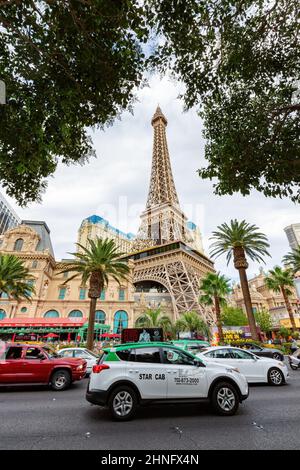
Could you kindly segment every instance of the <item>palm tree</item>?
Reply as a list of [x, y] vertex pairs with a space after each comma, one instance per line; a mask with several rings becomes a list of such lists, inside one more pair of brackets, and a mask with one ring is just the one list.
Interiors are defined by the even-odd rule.
[[169, 316], [163, 314], [160, 307], [156, 308], [158, 309], [153, 309], [149, 308], [145, 311], [146, 312], [139, 317], [138, 317], [135, 323], [135, 326], [138, 327], [153, 328], [157, 327], [167, 329], [171, 326], [172, 322]]
[[182, 314], [175, 324], [177, 332], [182, 331], [187, 331], [191, 333], [191, 337], [195, 332], [201, 333], [205, 336], [210, 337], [210, 331], [209, 327], [205, 321], [201, 318], [197, 312], [193, 311], [189, 311]]
[[87, 349], [93, 349], [95, 315], [97, 299], [100, 297], [102, 291], [108, 284], [110, 278], [112, 278], [120, 284], [120, 280], [126, 280], [129, 272], [129, 268], [126, 262], [119, 259], [124, 254], [117, 251], [117, 247], [114, 240], [96, 238], [95, 240], [88, 239], [88, 248], [78, 243], [77, 245], [81, 250], [81, 252], [71, 253], [76, 259], [64, 270], [60, 274], [66, 272], [74, 272], [77, 273], [67, 279], [64, 284], [80, 275], [84, 286], [89, 282], [89, 288], [88, 295], [90, 300], [89, 318], [87, 336]]
[[273, 270], [270, 270], [268, 275], [265, 279], [265, 283], [268, 289], [272, 290], [275, 292], [281, 292], [285, 302], [286, 308], [288, 312], [292, 327], [293, 330], [296, 331], [296, 326], [294, 317], [291, 305], [289, 300], [289, 296], [293, 295], [293, 293], [289, 288], [294, 286], [294, 282], [293, 271], [290, 269], [283, 269], [277, 265]]
[[35, 278], [30, 275], [28, 268], [25, 267], [23, 261], [14, 255], [6, 254], [0, 254], [0, 298], [3, 293], [7, 295], [8, 297], [18, 301], [24, 299], [31, 301], [31, 297], [35, 290], [32, 282]]
[[230, 224], [224, 223], [217, 227], [219, 229], [213, 232], [213, 236], [214, 242], [211, 246], [211, 257], [217, 257], [225, 253], [228, 265], [233, 256], [234, 266], [239, 272], [240, 281], [243, 294], [246, 311], [253, 340], [258, 340], [258, 336], [253, 312], [246, 271], [248, 267], [247, 257], [254, 261], [264, 262], [263, 256], [270, 256], [267, 250], [269, 246], [266, 236], [262, 233], [258, 232], [258, 227], [249, 224], [244, 220], [240, 222], [236, 219], [230, 221]]
[[224, 339], [222, 327], [221, 314], [221, 306], [226, 305], [226, 295], [230, 293], [229, 280], [225, 276], [218, 273], [208, 273], [202, 280], [200, 286], [200, 291], [202, 291], [199, 301], [207, 305], [214, 305], [215, 310], [217, 327], [218, 327], [219, 341], [222, 345], [224, 343]]
[[298, 249], [294, 249], [286, 255], [283, 258], [282, 262], [286, 265], [291, 266], [291, 268], [294, 274], [296, 274], [299, 270], [300, 272], [300, 247], [296, 248]]

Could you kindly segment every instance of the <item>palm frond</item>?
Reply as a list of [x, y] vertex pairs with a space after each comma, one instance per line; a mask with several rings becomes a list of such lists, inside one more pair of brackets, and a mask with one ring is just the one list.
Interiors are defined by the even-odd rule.
[[292, 291], [288, 287], [294, 287], [294, 280], [293, 271], [290, 269], [284, 269], [278, 266], [275, 266], [272, 271], [271, 269], [265, 279], [265, 283], [267, 287], [275, 292], [281, 292], [282, 289], [284, 289], [288, 296], [292, 295]]
[[35, 279], [29, 272], [28, 268], [26, 268], [23, 261], [14, 255], [4, 254], [0, 254], [0, 292], [7, 294], [9, 298], [17, 300], [26, 299], [30, 301], [32, 296], [35, 292], [34, 286], [30, 282]]
[[218, 230], [212, 232], [212, 236], [210, 239], [214, 241], [210, 246], [210, 254], [214, 259], [226, 253], [227, 266], [232, 258], [234, 249], [241, 246], [244, 250], [246, 255], [253, 261], [265, 262], [263, 257], [270, 256], [268, 251], [269, 245], [267, 238], [264, 234], [258, 231], [258, 227], [252, 223], [252, 225], [243, 220], [240, 223], [236, 218], [228, 223], [230, 224], [224, 223], [217, 227]]
[[282, 260], [284, 264], [291, 268], [294, 274], [300, 271], [300, 247], [296, 248], [298, 249], [294, 249], [286, 255], [284, 256]]

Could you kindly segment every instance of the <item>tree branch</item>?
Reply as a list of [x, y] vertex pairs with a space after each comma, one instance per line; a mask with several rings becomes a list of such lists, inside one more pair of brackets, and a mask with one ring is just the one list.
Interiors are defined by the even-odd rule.
[[81, 93], [81, 89], [78, 83], [67, 68], [58, 60], [54, 57], [53, 58], [53, 54], [46, 53], [45, 51], [41, 51], [39, 47], [27, 36], [22, 33], [16, 28], [5, 18], [1, 16], [0, 17], [0, 23], [2, 23], [5, 28], [9, 30], [10, 29], [16, 33], [19, 37], [21, 39], [25, 41], [26, 42], [37, 51], [39, 55], [43, 55], [45, 53], [48, 58], [53, 61], [62, 68], [70, 80], [75, 83], [75, 84], [77, 88]]
[[273, 111], [272, 116], [275, 116], [282, 113], [290, 113], [296, 111], [300, 111], [300, 103], [296, 104], [293, 104], [278, 108]]

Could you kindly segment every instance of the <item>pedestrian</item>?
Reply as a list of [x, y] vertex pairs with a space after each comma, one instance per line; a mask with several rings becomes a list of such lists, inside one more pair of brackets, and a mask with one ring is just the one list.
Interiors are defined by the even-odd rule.
[[292, 353], [294, 353], [298, 348], [298, 344], [297, 342], [293, 337], [290, 348]]

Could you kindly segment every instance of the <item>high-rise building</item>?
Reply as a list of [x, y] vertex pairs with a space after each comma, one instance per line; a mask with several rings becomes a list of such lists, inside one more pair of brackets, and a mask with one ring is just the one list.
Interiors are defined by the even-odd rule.
[[4, 233], [6, 231], [18, 225], [21, 221], [20, 219], [1, 193], [0, 194], [0, 235]]
[[126, 233], [114, 227], [105, 219], [97, 215], [93, 215], [83, 220], [79, 229], [78, 234], [78, 243], [86, 248], [88, 244], [88, 239], [96, 239], [94, 238], [106, 239], [106, 238], [114, 240], [119, 251], [124, 253], [128, 253], [132, 251], [132, 241], [134, 238], [134, 234], [130, 233]]
[[300, 223], [296, 223], [298, 224], [291, 224], [291, 225], [284, 228], [284, 230], [288, 239], [289, 244], [291, 249], [293, 250], [299, 248], [300, 244]]

